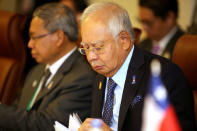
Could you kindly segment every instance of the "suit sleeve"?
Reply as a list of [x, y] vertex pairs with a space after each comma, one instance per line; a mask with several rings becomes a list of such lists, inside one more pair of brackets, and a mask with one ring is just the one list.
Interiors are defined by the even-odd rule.
[[68, 124], [68, 119], [70, 114], [74, 112], [74, 113], [78, 113], [78, 114], [83, 121], [86, 117], [90, 116], [91, 91], [91, 87], [93, 76], [94, 75], [87, 74], [82, 76], [78, 76], [74, 75], [78, 78], [75, 78], [70, 82], [66, 84], [64, 83], [60, 84], [53, 92], [55, 92], [52, 96], [49, 95], [44, 98], [43, 99], [40, 104], [38, 110], [33, 110], [33, 109], [27, 112], [26, 110], [17, 107], [13, 107], [2, 105], [0, 105], [0, 127], [6, 129], [10, 130], [31, 131], [54, 131], [53, 125], [55, 120], [56, 120], [63, 124], [67, 126]]

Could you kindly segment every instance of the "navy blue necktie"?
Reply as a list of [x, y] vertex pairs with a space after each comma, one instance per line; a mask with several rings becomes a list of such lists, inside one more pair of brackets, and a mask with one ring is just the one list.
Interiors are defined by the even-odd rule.
[[114, 97], [114, 90], [117, 84], [110, 78], [109, 78], [108, 82], [107, 91], [107, 95], [106, 100], [104, 105], [104, 109], [102, 118], [105, 123], [110, 126], [111, 124], [111, 120], [113, 115], [113, 111]]

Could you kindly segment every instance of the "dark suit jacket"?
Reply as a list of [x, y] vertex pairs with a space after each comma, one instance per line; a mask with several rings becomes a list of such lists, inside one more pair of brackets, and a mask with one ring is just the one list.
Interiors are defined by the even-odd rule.
[[0, 127], [5, 128], [9, 128], [9, 130], [32, 131], [54, 131], [53, 125], [55, 120], [56, 120], [68, 126], [69, 115], [75, 112], [79, 115], [82, 120], [83, 120], [90, 115], [91, 99], [92, 81], [95, 77], [95, 72], [92, 71], [89, 65], [83, 57], [78, 51], [75, 51], [62, 65], [57, 72], [51, 81], [52, 83], [52, 87], [49, 83], [48, 87], [51, 89], [45, 87], [39, 94], [37, 98], [35, 103], [30, 111], [26, 111], [27, 104], [32, 96], [35, 89], [44, 70], [45, 65], [39, 65], [34, 68], [29, 74], [26, 80], [22, 94], [19, 104], [20, 108], [14, 107], [7, 107], [3, 105], [0, 105]]
[[[129, 65], [122, 98], [119, 115], [118, 126], [118, 131], [140, 131], [141, 126], [142, 122], [142, 112], [144, 101], [144, 99], [149, 82], [150, 76], [150, 62], [155, 58], [159, 59], [162, 67], [161, 78], [164, 84], [167, 89], [170, 99], [175, 108], [179, 120], [184, 131], [194, 131], [194, 114], [193, 99], [192, 92], [183, 74], [179, 68], [174, 64], [173, 64], [168, 60], [162, 57], [150, 54], [150, 53], [142, 51], [136, 47], [135, 47], [133, 55]], [[101, 118], [102, 114], [102, 110], [104, 97], [105, 86], [106, 78], [100, 75], [97, 75], [93, 93], [92, 113], [92, 117]], [[136, 83], [132, 85], [132, 79], [135, 74], [136, 78]], [[99, 90], [99, 85], [102, 81], [102, 88], [103, 89]]]
[[[181, 37], [184, 33], [179, 27], [178, 29], [171, 39], [169, 41], [166, 46], [166, 47], [161, 55], [161, 56], [166, 57], [166, 53], [167, 54], [169, 55], [169, 59], [172, 59], [172, 56], [174, 48], [179, 37]], [[147, 38], [145, 39], [141, 42], [139, 44], [139, 48], [143, 49], [143, 50], [151, 52], [152, 48], [153, 45], [151, 40]]]

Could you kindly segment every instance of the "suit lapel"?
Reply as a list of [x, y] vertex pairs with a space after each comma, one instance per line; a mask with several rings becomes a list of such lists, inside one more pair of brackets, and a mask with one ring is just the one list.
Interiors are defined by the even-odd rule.
[[98, 75], [96, 79], [96, 83], [94, 88], [93, 95], [92, 111], [92, 117], [100, 117], [101, 119], [102, 115], [102, 110], [104, 98], [105, 91], [106, 79], [104, 76], [100, 75]]
[[[22, 94], [23, 94], [22, 96], [23, 98], [21, 99], [26, 99], [21, 101], [26, 101], [20, 106], [26, 108], [32, 98], [33, 95], [38, 87], [40, 80], [44, 72], [45, 66], [46, 65], [41, 65], [38, 67], [36, 67], [40, 69], [36, 70], [32, 70], [34, 71], [30, 73], [32, 74], [33, 73], [37, 74], [36, 75], [36, 76], [32, 81], [31, 79], [31, 83], [28, 85], [26, 85], [28, 88], [25, 88], [25, 89]], [[28, 87], [32, 87], [30, 88]]]
[[171, 59], [172, 57], [173, 50], [176, 44], [176, 42], [180, 36], [184, 34], [184, 33], [179, 27], [178, 29], [171, 39], [169, 41], [166, 46], [166, 47], [161, 56], [165, 57], [166, 58]]
[[[58, 83], [59, 82], [60, 82], [63, 77], [63, 74], [56, 74], [54, 77], [49, 83], [45, 88], [44, 86], [44, 90], [43, 88], [40, 93], [39, 93], [37, 98], [36, 99], [35, 103], [41, 99], [54, 89], [54, 87], [56, 87]], [[48, 87], [51, 86], [50, 88]]]
[[61, 81], [63, 78], [65, 74], [71, 70], [72, 66], [78, 57], [80, 57], [80, 55], [77, 51], [77, 50], [73, 52], [69, 58], [64, 61], [64, 62], [58, 70], [52, 79], [47, 86], [43, 89], [41, 91], [36, 99], [35, 103], [42, 99], [45, 96], [53, 90], [54, 90], [55, 86], [56, 88], [57, 86]]
[[129, 66], [127, 73], [127, 75], [124, 88], [122, 99], [120, 107], [119, 117], [118, 130], [121, 130], [122, 127], [126, 116], [127, 111], [133, 100], [137, 92], [139, 83], [140, 83], [140, 79], [142, 78], [143, 74], [144, 71], [138, 69], [143, 65], [144, 61], [144, 57], [142, 53], [140, 53], [140, 50], [135, 46], [134, 52], [131, 60]]

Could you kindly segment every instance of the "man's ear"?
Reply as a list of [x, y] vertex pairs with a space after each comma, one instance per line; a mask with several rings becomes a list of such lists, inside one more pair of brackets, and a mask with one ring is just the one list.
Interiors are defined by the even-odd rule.
[[56, 34], [54, 38], [55, 42], [56, 40], [56, 45], [59, 46], [63, 45], [61, 44], [65, 42], [63, 41], [68, 38], [65, 38], [64, 32], [61, 30], [59, 30], [55, 32]]
[[131, 39], [129, 34], [127, 33], [129, 32], [122, 31], [121, 33], [120, 31], [118, 42], [119, 42], [121, 47], [125, 50], [129, 49], [131, 45]]
[[165, 20], [166, 20], [167, 23], [171, 25], [174, 24], [175, 20], [176, 22], [176, 18], [174, 12], [170, 11], [169, 13], [168, 11], [168, 14]]

